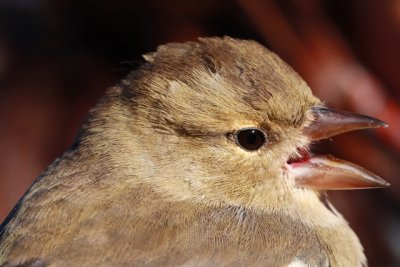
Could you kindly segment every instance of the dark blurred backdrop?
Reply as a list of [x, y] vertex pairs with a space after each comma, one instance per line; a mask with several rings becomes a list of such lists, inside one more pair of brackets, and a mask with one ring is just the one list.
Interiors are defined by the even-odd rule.
[[257, 40], [276, 52], [302, 75], [318, 96], [331, 106], [377, 117], [389, 123], [391, 128], [374, 131], [366, 131], [347, 134], [322, 143], [314, 149], [319, 153], [331, 153], [364, 166], [388, 180], [392, 185], [389, 189], [339, 192], [331, 192], [330, 196], [336, 206], [346, 217], [361, 239], [371, 266], [400, 266], [400, 167], [399, 163], [400, 149], [400, 0], [375, 1], [371, 0], [282, 0], [196, 1], [174, 0], [164, 1], [96, 0], [0, 0], [0, 221], [4, 218], [40, 172], [71, 143], [83, 117], [106, 89], [140, 64], [142, 53], [155, 50], [157, 45], [167, 42], [193, 40], [200, 36], [229, 36]]

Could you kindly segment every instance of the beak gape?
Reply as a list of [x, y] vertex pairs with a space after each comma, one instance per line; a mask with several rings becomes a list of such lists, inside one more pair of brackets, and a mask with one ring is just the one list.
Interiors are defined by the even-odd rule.
[[[304, 161], [290, 163], [289, 172], [295, 180], [297, 186], [303, 188], [309, 188], [319, 190], [343, 190], [372, 188], [385, 187], [390, 185], [390, 184], [371, 172], [355, 164], [329, 156], [316, 156], [308, 158]], [[352, 113], [339, 111], [323, 107], [314, 107], [312, 111], [314, 119], [311, 124], [304, 129], [304, 133], [308, 136], [311, 141], [315, 141], [328, 138], [346, 132], [362, 129], [384, 127], [389, 126], [381, 121], [371, 117]]]

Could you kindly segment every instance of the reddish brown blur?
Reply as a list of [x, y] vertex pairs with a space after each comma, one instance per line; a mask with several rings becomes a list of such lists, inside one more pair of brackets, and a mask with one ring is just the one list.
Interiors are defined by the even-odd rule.
[[396, 0], [381, 1], [365, 0], [333, 0], [329, 1], [307, 0], [297, 1], [289, 0], [279, 1], [265, 0], [211, 1], [140, 1], [112, 0], [104, 1], [52, 0], [2, 0], [0, 6], [0, 221], [4, 218], [40, 172], [70, 144], [86, 112], [97, 100], [107, 87], [117, 81], [138, 64], [141, 54], [155, 49], [156, 45], [171, 41], [193, 40], [200, 36], [228, 35], [234, 37], [258, 40], [277, 53], [303, 76], [318, 96], [331, 106], [376, 117], [388, 123], [390, 128], [347, 134], [322, 143], [314, 150], [320, 154], [331, 154], [359, 164], [380, 175], [391, 183], [392, 188], [380, 190], [330, 193], [331, 199], [348, 220], [362, 240], [371, 266], [400, 266], [400, 115], [400, 52], [400, 2]]

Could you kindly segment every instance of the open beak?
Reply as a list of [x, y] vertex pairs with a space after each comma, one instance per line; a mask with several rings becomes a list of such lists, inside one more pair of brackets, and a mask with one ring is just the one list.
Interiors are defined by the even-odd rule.
[[[355, 189], [376, 188], [389, 186], [390, 184], [371, 172], [355, 164], [335, 158], [332, 156], [315, 156], [313, 157], [307, 157], [290, 163], [288, 167], [291, 174], [294, 179], [297, 186], [303, 188], [310, 188], [318, 190], [344, 190]], [[370, 128], [387, 127], [385, 123], [372, 117], [346, 112], [338, 111], [323, 107], [316, 107], [312, 110], [314, 119], [311, 124], [304, 129], [304, 132], [311, 141], [315, 141], [328, 138], [345, 132], [362, 129]]]

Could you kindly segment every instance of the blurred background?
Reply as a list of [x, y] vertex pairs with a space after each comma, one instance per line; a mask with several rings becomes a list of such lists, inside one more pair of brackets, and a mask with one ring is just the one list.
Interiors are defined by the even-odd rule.
[[370, 115], [386, 121], [391, 126], [386, 129], [350, 133], [319, 144], [314, 150], [318, 153], [329, 153], [364, 166], [389, 181], [393, 185], [387, 189], [338, 192], [329, 193], [336, 207], [343, 213], [362, 241], [371, 266], [400, 266], [400, 99], [400, 0], [344, 0], [236, 0], [169, 1], [89, 0], [0, 0], [0, 222], [4, 218], [40, 172], [67, 148], [73, 139], [82, 119], [106, 89], [140, 64], [142, 54], [156, 49], [157, 45], [167, 42], [193, 40], [200, 36], [228, 36], [257, 40], [278, 54], [303, 76], [315, 93], [329, 105], [337, 108]]

